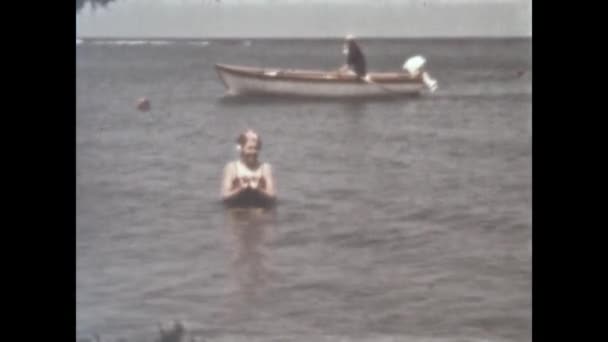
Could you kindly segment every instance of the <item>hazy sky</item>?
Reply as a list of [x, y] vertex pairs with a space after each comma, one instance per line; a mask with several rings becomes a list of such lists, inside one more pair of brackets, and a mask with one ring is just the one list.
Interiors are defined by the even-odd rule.
[[531, 36], [531, 0], [287, 0], [117, 0], [106, 7], [94, 11], [87, 7], [76, 15], [77, 35], [81, 37], [323, 37], [336, 37], [351, 33], [360, 36], [409, 37], [440, 36]]

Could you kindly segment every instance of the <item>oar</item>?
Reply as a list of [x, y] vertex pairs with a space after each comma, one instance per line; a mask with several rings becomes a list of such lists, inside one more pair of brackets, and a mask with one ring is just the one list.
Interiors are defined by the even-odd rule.
[[[425, 72], [423, 72], [422, 77], [423, 82], [431, 92], [435, 92], [438, 88], [437, 81], [433, 79]], [[360, 79], [369, 84], [377, 86], [382, 89], [388, 92], [395, 93], [400, 93], [398, 92], [385, 87], [380, 84], [373, 81], [368, 77], [370, 76], [366, 76]]]
[[368, 73], [366, 76], [359, 78], [362, 80], [366, 83], [369, 84], [374, 85], [380, 88], [385, 91], [393, 93], [399, 93], [383, 86], [382, 85], [371, 80], [371, 77]]

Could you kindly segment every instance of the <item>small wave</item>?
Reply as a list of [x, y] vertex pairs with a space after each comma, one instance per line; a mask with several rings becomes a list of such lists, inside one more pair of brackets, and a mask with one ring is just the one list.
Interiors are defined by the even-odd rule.
[[252, 42], [249, 40], [245, 40], [247, 41], [243, 41], [242, 45], [246, 47], [248, 47], [252, 45]]
[[83, 40], [81, 39], [76, 39], [76, 45], [82, 45], [83, 44]]
[[431, 96], [432, 99], [437, 97], [444, 98], [484, 98], [507, 97], [519, 97], [524, 98], [532, 96], [532, 92], [530, 87], [517, 87], [517, 89], [513, 88], [509, 89], [509, 87], [483, 87], [472, 87], [468, 88], [464, 87], [459, 89], [441, 89]]
[[195, 42], [191, 42], [187, 43], [190, 45], [197, 46], [203, 46], [201, 47], [207, 46], [211, 43], [207, 41], [197, 41]]
[[114, 41], [115, 45], [143, 45], [147, 44], [147, 42], [143, 40], [121, 40], [119, 41]]
[[96, 41], [91, 43], [94, 45], [120, 45], [118, 46], [127, 45], [142, 45], [146, 44], [146, 41], [136, 40], [138, 41], [126, 40], [117, 40], [115, 41]]
[[[393, 335], [361, 336], [359, 337], [353, 336], [331, 335], [315, 335], [313, 340], [324, 342], [342, 341], [345, 342], [394, 342], [401, 341], [424, 342], [505, 342], [504, 338], [480, 338], [446, 337], [421, 337], [415, 336]], [[175, 334], [168, 334], [162, 335], [155, 341], [175, 341], [180, 340], [218, 342], [238, 342], [242, 341], [253, 342], [259, 342], [271, 340], [270, 336], [264, 336], [256, 337], [248, 335], [235, 335], [233, 334], [227, 335], [214, 332], [210, 335], [208, 332], [204, 339], [196, 334], [185, 333], [179, 337]], [[311, 336], [281, 334], [281, 340], [298, 341], [309, 341]], [[104, 341], [98, 333], [91, 336], [77, 338], [77, 341]], [[121, 338], [117, 340], [129, 342], [132, 341], [125, 338]]]
[[150, 40], [101, 40], [97, 41], [93, 41], [92, 44], [95, 45], [101, 45], [122, 46], [131, 46], [154, 45], [168, 45], [172, 43], [170, 41]]
[[168, 45], [172, 44], [172, 42], [163, 40], [155, 40], [151, 41], [148, 41], [148, 44], [151, 45]]

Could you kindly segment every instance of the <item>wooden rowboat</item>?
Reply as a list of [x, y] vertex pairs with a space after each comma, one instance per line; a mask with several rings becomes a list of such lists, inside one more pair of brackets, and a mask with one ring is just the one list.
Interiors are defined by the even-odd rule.
[[363, 80], [353, 75], [339, 73], [335, 71], [274, 69], [257, 68], [220, 64], [216, 64], [215, 68], [226, 89], [227, 95], [266, 95], [316, 97], [370, 97], [408, 95], [419, 94], [427, 90], [434, 90], [436, 83], [426, 72], [414, 74], [407, 71], [400, 72], [374, 73], [369, 73], [367, 80]]

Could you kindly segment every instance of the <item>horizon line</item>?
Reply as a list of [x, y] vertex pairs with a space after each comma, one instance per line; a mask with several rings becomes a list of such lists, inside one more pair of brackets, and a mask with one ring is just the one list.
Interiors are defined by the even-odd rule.
[[[253, 36], [166, 36], [76, 36], [75, 39], [111, 39], [134, 40], [156, 40], [160, 39], [173, 40], [343, 40], [345, 36], [297, 36], [291, 37]], [[532, 35], [497, 36], [477, 36], [473, 35], [467, 36], [365, 36], [356, 36], [357, 40], [383, 39], [444, 39], [442, 40], [451, 39], [532, 39]]]

